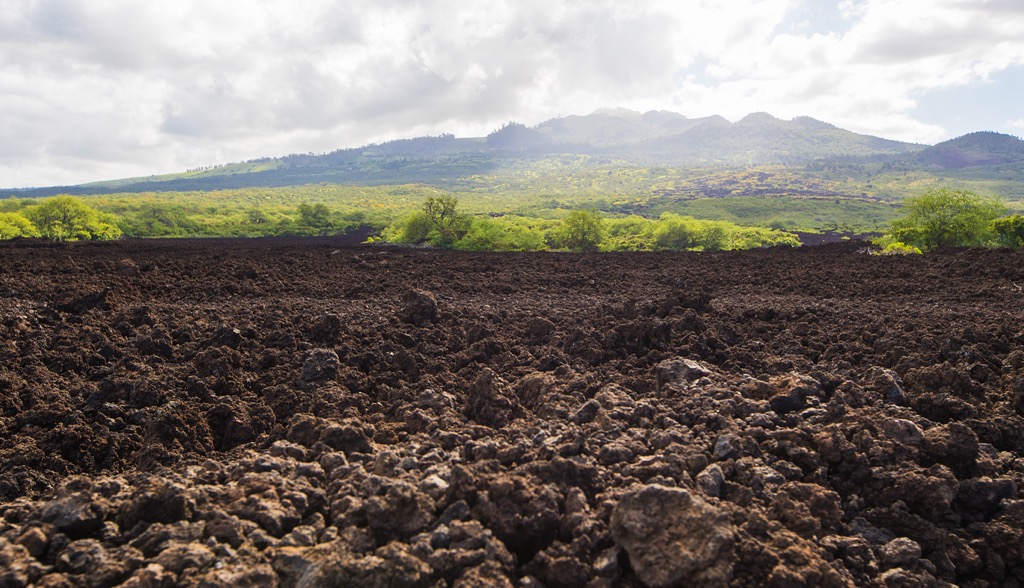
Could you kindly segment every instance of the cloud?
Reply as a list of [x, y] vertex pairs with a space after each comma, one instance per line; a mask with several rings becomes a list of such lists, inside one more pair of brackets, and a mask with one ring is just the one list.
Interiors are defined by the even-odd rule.
[[[753, 0], [740, 11], [724, 3], [647, 0], [626, 4], [612, 0], [497, 0], [469, 3], [459, 0], [350, 0], [236, 0], [153, 3], [134, 0], [14, 0], [0, 18], [0, 185], [41, 185], [154, 173], [261, 156], [324, 150], [428, 133], [484, 134], [510, 119], [533, 124], [554, 116], [588, 112], [603, 106], [674, 110], [693, 117], [719, 113], [733, 120], [755, 110], [786, 117], [809, 115], [861, 132], [915, 141], [940, 141], [946, 129], [914, 119], [916, 100], [933, 90], [983, 82], [995, 73], [1024, 62], [1024, 10], [1016, 0], [845, 0], [824, 11], [814, 0]], [[807, 22], [820, 13], [827, 23]]]

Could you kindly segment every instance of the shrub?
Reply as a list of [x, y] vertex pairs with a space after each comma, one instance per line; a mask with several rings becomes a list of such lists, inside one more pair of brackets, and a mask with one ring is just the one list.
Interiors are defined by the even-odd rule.
[[36, 227], [43, 236], [57, 241], [74, 240], [106, 240], [119, 238], [123, 233], [116, 225], [116, 219], [113, 215], [101, 213], [85, 204], [79, 199], [68, 196], [58, 196], [24, 209], [24, 214]]
[[418, 211], [405, 216], [387, 227], [383, 232], [383, 238], [388, 241], [393, 243], [410, 244], [418, 244], [426, 242], [428, 239], [432, 228], [432, 224], [424, 212]]
[[661, 216], [654, 231], [654, 249], [659, 250], [685, 250], [696, 246], [696, 240], [698, 229], [695, 219], [684, 217], [670, 213], [666, 213]]
[[467, 251], [537, 251], [545, 248], [543, 233], [504, 218], [491, 219], [487, 218], [473, 220], [470, 227], [464, 236], [453, 245], [455, 249]]
[[0, 212], [0, 239], [9, 239], [21, 237], [39, 237], [40, 233], [30, 221], [19, 213], [9, 212]]
[[436, 245], [447, 247], [451, 246], [468, 232], [471, 224], [468, 218], [458, 212], [458, 200], [455, 196], [443, 195], [443, 196], [427, 198], [423, 206], [424, 215], [431, 225], [431, 241]]
[[605, 232], [603, 219], [596, 212], [584, 210], [577, 210], [570, 213], [563, 219], [561, 224], [555, 231], [554, 238], [557, 245], [576, 252], [591, 251], [597, 250], [604, 238]]
[[1024, 215], [1017, 214], [997, 219], [993, 222], [993, 229], [996, 234], [998, 242], [1001, 246], [1018, 249], [1024, 247]]
[[896, 241], [925, 250], [946, 246], [977, 246], [993, 244], [996, 240], [992, 222], [1005, 213], [1005, 206], [997, 199], [984, 197], [968, 191], [944, 189], [931, 190], [919, 196], [908, 198], [904, 204], [905, 217], [892, 222], [890, 234]]

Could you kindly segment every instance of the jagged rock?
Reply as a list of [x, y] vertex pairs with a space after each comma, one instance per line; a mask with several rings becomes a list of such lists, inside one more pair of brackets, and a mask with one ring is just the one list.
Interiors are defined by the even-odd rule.
[[143, 561], [143, 554], [134, 548], [124, 547], [108, 550], [96, 539], [81, 539], [70, 543], [56, 557], [55, 566], [57, 571], [75, 576], [80, 576], [80, 583], [89, 586], [108, 586], [118, 584], [129, 575]]
[[705, 495], [713, 497], [719, 497], [725, 478], [722, 468], [717, 464], [712, 464], [703, 470], [697, 475], [696, 480], [697, 486]]
[[661, 391], [668, 386], [688, 383], [713, 374], [712, 370], [699, 362], [683, 358], [675, 358], [662, 361], [656, 366], [655, 371], [657, 390]]
[[920, 445], [924, 437], [924, 433], [916, 423], [905, 419], [885, 419], [880, 423], [880, 427], [885, 434], [890, 438], [902, 444], [909, 445]]
[[408, 552], [408, 546], [400, 543], [390, 543], [378, 549], [372, 554], [361, 556], [351, 552], [338, 542], [310, 548], [283, 547], [277, 550], [273, 563], [274, 570], [283, 578], [282, 585], [286, 587], [303, 588], [316, 588], [322, 586], [357, 586], [371, 588], [394, 588], [399, 586], [413, 588], [426, 587], [431, 576], [432, 569], [425, 563]]
[[970, 517], [982, 520], [996, 513], [1002, 500], [1017, 498], [1019, 489], [1013, 479], [1007, 478], [995, 479], [984, 477], [979, 479], [964, 480], [960, 482], [959, 489], [956, 500], [957, 510]]
[[469, 393], [465, 409], [465, 415], [477, 423], [496, 428], [500, 428], [506, 426], [515, 419], [525, 416], [525, 412], [509, 385], [489, 368], [484, 368], [481, 372]]
[[686, 490], [654, 485], [650, 485], [625, 495], [614, 508], [611, 520], [611, 532], [615, 542], [627, 551], [632, 566], [640, 580], [651, 587], [694, 586], [721, 586], [728, 583], [732, 576], [734, 530], [725, 511], [713, 506]]
[[527, 324], [526, 331], [528, 337], [532, 342], [539, 343], [547, 342], [556, 330], [556, 325], [548, 319], [541, 317], [535, 317]]
[[713, 457], [717, 460], [733, 459], [739, 457], [742, 451], [741, 443], [735, 435], [729, 434], [723, 434], [718, 437], [715, 442], [712, 451]]
[[73, 537], [83, 537], [97, 530], [101, 527], [108, 511], [107, 507], [102, 499], [95, 499], [90, 493], [82, 491], [70, 494], [47, 504], [42, 511], [42, 520], [55, 526], [61, 531]]
[[509, 549], [525, 561], [544, 548], [553, 540], [559, 525], [560, 495], [552, 486], [541, 483], [534, 478], [520, 475], [501, 476], [493, 481], [473, 508], [473, 512]]
[[907, 398], [903, 381], [895, 371], [890, 369], [874, 366], [867, 371], [864, 378], [867, 387], [885, 402], [897, 405], [907, 405]]
[[27, 586], [43, 577], [46, 572], [42, 566], [31, 558], [27, 550], [22, 546], [11, 543], [0, 535], [0, 586], [19, 588]]
[[487, 561], [482, 564], [468, 569], [453, 583], [452, 588], [513, 588], [513, 584], [506, 573], [498, 563], [493, 561]]
[[373, 430], [354, 422], [344, 422], [337, 424], [332, 424], [321, 429], [319, 435], [319, 440], [329, 447], [341, 451], [346, 454], [354, 452], [367, 453], [374, 449], [371, 440]]
[[979, 444], [977, 436], [973, 430], [963, 424], [955, 422], [925, 430], [922, 448], [926, 455], [934, 461], [948, 466], [956, 473], [963, 475], [972, 471], [979, 454]]
[[371, 497], [365, 501], [364, 507], [369, 527], [375, 534], [383, 539], [396, 539], [408, 537], [424, 529], [432, 518], [433, 501], [410, 484], [399, 480], [383, 481], [384, 486], [380, 495]]
[[24, 547], [32, 557], [38, 559], [45, 553], [49, 540], [45, 532], [39, 527], [34, 526], [26, 529], [17, 537], [16, 542]]
[[140, 569], [135, 571], [133, 575], [121, 584], [122, 588], [172, 588], [177, 585], [177, 576], [172, 572], [166, 570], [158, 564], [151, 563]]
[[905, 537], [899, 537], [887, 543], [879, 549], [879, 557], [882, 562], [890, 567], [911, 567], [922, 557], [922, 551], [920, 546], [917, 542]]
[[187, 570], [201, 571], [209, 565], [216, 559], [216, 555], [204, 545], [195, 543], [178, 543], [170, 546], [158, 554], [152, 561], [179, 576]]
[[302, 377], [306, 382], [315, 381], [332, 380], [337, 379], [341, 364], [339, 357], [335, 351], [328, 349], [314, 349], [308, 353], [307, 357], [302, 369]]
[[437, 321], [439, 314], [437, 302], [433, 294], [422, 290], [410, 289], [402, 297], [402, 306], [399, 313], [399, 317], [402, 321], [418, 327], [428, 326]]

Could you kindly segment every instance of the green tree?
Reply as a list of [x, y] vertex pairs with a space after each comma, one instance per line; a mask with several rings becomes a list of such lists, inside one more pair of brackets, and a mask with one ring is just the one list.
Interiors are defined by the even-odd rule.
[[332, 216], [331, 211], [328, 206], [322, 203], [311, 204], [307, 203], [301, 203], [297, 208], [299, 215], [298, 224], [318, 232], [326, 232], [333, 228]]
[[654, 230], [654, 248], [658, 250], [672, 250], [681, 251], [697, 246], [698, 227], [695, 219], [665, 212], [660, 218]]
[[9, 239], [21, 237], [39, 237], [40, 233], [30, 221], [19, 213], [11, 212], [0, 212], [0, 239]]
[[200, 228], [198, 224], [188, 216], [181, 207], [167, 203], [146, 203], [139, 206], [137, 210], [124, 210], [118, 217], [117, 224], [121, 231], [126, 235], [134, 237], [179, 237], [199, 234]]
[[632, 215], [627, 217], [605, 221], [606, 235], [601, 247], [601, 251], [648, 251], [654, 248], [654, 238], [653, 233], [657, 223], [653, 221], [636, 215]]
[[111, 215], [101, 213], [85, 204], [80, 199], [69, 196], [58, 196], [24, 209], [24, 214], [37, 228], [42, 236], [58, 241], [73, 240], [104, 240], [120, 238], [122, 232], [116, 225], [116, 218]]
[[714, 221], [705, 221], [700, 224], [700, 228], [698, 232], [698, 241], [704, 251], [718, 251], [730, 249], [731, 232], [729, 223]]
[[597, 212], [585, 210], [577, 210], [568, 214], [562, 221], [556, 232], [556, 242], [562, 247], [578, 252], [596, 250], [604, 240], [605, 234], [604, 221]]
[[1005, 213], [1006, 208], [999, 200], [981, 196], [972, 192], [942, 188], [906, 200], [903, 207], [907, 216], [892, 222], [890, 234], [896, 241], [926, 250], [944, 246], [979, 246], [993, 243], [995, 236], [993, 222]]
[[993, 228], [997, 236], [998, 241], [1001, 246], [1015, 248], [1024, 248], [1024, 215], [1017, 214], [995, 220], [993, 224]]
[[542, 232], [516, 223], [504, 218], [493, 219], [483, 218], [474, 220], [466, 234], [453, 245], [455, 249], [467, 251], [535, 251], [542, 250], [545, 245]]
[[418, 244], [426, 242], [428, 239], [433, 225], [424, 212], [418, 211], [407, 215], [385, 228], [382, 235], [386, 241], [394, 243], [411, 244]]
[[436, 234], [433, 240], [436, 245], [449, 246], [467, 233], [470, 224], [458, 214], [458, 199], [450, 195], [443, 195], [438, 197], [428, 197], [423, 206], [423, 212]]

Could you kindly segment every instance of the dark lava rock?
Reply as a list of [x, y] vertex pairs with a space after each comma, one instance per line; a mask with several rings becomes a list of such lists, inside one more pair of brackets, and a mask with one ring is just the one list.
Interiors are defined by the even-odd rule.
[[402, 306], [399, 313], [399, 317], [402, 321], [418, 327], [428, 326], [436, 322], [439, 314], [436, 298], [432, 293], [420, 290], [410, 289], [402, 297]]
[[480, 254], [413, 248], [348, 249], [342, 236], [296, 240], [155, 240], [65, 244], [2, 242], [0, 291], [0, 586], [405, 586], [632, 587], [641, 585], [832, 586], [1014, 586], [1024, 581], [1024, 330], [1012, 319], [1020, 314], [1021, 253], [965, 248], [896, 259], [863, 255], [864, 244], [710, 253], [584, 254]]
[[341, 364], [339, 357], [335, 351], [328, 349], [314, 349], [308, 353], [307, 357], [302, 369], [302, 376], [305, 381], [312, 381], [333, 380], [337, 379]]
[[626, 495], [619, 502], [612, 513], [611, 530], [614, 539], [629, 555], [630, 563], [641, 581], [652, 587], [688, 586], [725, 586], [732, 577], [734, 531], [726, 512], [711, 505], [686, 490], [650, 485]]

